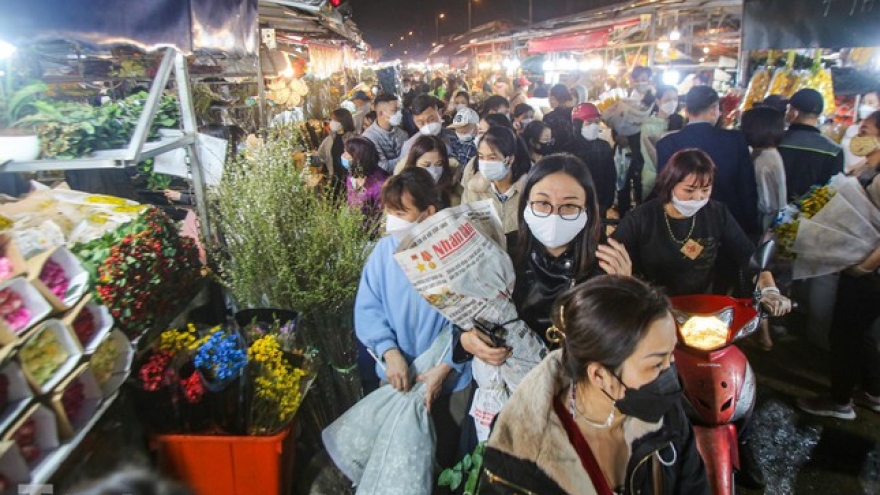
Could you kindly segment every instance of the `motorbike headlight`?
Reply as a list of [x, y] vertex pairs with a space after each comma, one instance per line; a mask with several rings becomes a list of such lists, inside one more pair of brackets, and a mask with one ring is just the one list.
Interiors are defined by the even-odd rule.
[[732, 320], [732, 308], [727, 308], [721, 312], [711, 315], [681, 315], [677, 317], [680, 327], [679, 331], [683, 342], [686, 346], [702, 350], [709, 351], [720, 348], [727, 344], [729, 337], [729, 327]]

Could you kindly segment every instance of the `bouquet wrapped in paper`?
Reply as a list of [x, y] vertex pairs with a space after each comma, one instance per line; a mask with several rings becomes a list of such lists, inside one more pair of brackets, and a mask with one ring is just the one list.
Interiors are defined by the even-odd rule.
[[640, 102], [631, 100], [622, 99], [615, 102], [610, 106], [602, 110], [602, 121], [607, 125], [618, 133], [624, 136], [630, 136], [639, 132], [643, 123], [651, 114], [650, 108], [646, 109], [641, 106]]
[[861, 262], [880, 244], [880, 210], [857, 179], [840, 174], [832, 178], [828, 185], [813, 188], [805, 195], [782, 210], [775, 228], [781, 255], [793, 260], [793, 278], [804, 279], [834, 273]]
[[472, 366], [473, 374], [479, 386], [471, 412], [476, 421], [478, 435], [482, 441], [487, 438], [491, 421], [528, 372], [542, 360], [547, 351], [541, 340], [519, 319], [512, 298], [515, 276], [513, 265], [504, 248], [505, 239], [500, 221], [489, 200], [441, 211], [416, 226], [408, 237], [402, 241], [394, 256], [413, 285], [426, 300], [455, 325], [466, 330], [479, 326], [493, 330], [493, 340], [512, 349], [511, 355], [502, 366], [491, 366], [475, 358]]

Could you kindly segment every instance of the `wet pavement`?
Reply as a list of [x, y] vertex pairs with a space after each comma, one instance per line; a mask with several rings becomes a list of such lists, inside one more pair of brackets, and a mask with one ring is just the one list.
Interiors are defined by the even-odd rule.
[[[757, 456], [764, 469], [767, 485], [764, 493], [775, 495], [880, 495], [880, 413], [856, 406], [857, 420], [847, 421], [813, 416], [799, 411], [794, 404], [796, 398], [827, 394], [829, 383], [829, 364], [827, 352], [819, 350], [794, 334], [777, 341], [773, 350], [765, 352], [747, 344], [742, 346], [749, 358], [758, 378], [758, 401], [754, 422], [753, 441]], [[762, 492], [742, 489], [739, 493], [750, 495]]]

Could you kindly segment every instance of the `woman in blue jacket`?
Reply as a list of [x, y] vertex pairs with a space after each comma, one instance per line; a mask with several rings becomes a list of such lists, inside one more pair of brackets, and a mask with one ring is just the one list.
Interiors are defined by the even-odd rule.
[[418, 293], [393, 257], [402, 239], [417, 224], [443, 208], [439, 190], [428, 172], [417, 167], [407, 169], [387, 181], [382, 192], [382, 201], [387, 215], [386, 236], [379, 241], [364, 267], [355, 303], [355, 330], [359, 339], [377, 358], [376, 371], [381, 381], [404, 393], [409, 391], [415, 381], [424, 383], [426, 391], [426, 405], [434, 423], [437, 440], [437, 462], [444, 467], [450, 467], [454, 461], [460, 435], [460, 426], [466, 414], [471, 376], [469, 363], [455, 364], [452, 358], [452, 345], [441, 364], [416, 377], [410, 376], [409, 367], [414, 359], [429, 349], [442, 330], [452, 324]]

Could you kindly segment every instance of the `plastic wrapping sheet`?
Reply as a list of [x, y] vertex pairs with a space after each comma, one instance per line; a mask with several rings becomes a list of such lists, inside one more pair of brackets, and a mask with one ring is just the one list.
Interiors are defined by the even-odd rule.
[[36, 1], [0, 0], [0, 39], [19, 45], [42, 41], [67, 40], [95, 46], [126, 44], [149, 50], [165, 47], [174, 47], [187, 54], [196, 51], [218, 52], [233, 55], [251, 55], [256, 53], [258, 16], [256, 0], [40, 0]]

